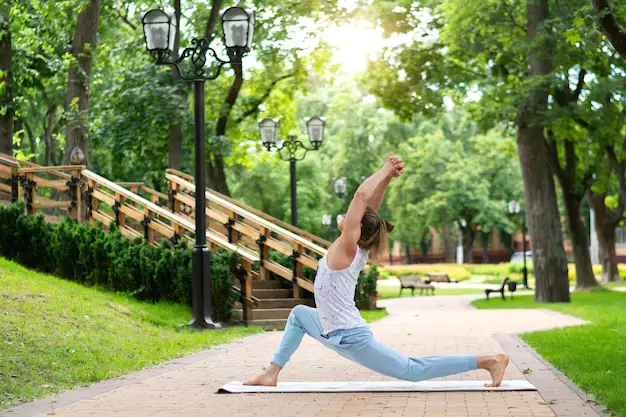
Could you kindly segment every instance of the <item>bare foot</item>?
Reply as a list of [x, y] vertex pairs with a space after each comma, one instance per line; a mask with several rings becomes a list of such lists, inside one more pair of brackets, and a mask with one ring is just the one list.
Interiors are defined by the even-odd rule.
[[494, 361], [487, 369], [491, 376], [492, 380], [492, 384], [485, 384], [485, 387], [499, 387], [501, 383], [506, 369], [509, 363], [509, 356], [505, 354], [498, 354], [494, 356]]
[[269, 368], [265, 368], [263, 372], [259, 375], [253, 378], [243, 382], [243, 385], [262, 386], [277, 386], [278, 379], [278, 375], [281, 368], [276, 365], [272, 364]]

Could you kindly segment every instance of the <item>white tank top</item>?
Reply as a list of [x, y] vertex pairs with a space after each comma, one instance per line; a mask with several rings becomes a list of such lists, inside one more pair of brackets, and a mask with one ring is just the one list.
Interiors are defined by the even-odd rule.
[[325, 335], [340, 329], [348, 329], [368, 326], [361, 316], [354, 302], [355, 291], [359, 274], [367, 264], [368, 252], [357, 246], [357, 253], [349, 267], [341, 270], [333, 270], [328, 267], [326, 255], [320, 259], [314, 285], [314, 293], [318, 315]]

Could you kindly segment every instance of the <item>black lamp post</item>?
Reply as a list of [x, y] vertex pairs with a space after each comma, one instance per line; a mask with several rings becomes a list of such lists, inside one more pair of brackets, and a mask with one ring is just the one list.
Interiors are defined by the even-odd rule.
[[526, 257], [526, 228], [525, 213], [522, 209], [519, 201], [514, 200], [509, 202], [508, 208], [510, 214], [519, 214], [521, 217], [521, 224], [523, 243], [522, 241], [523, 265], [523, 286], [525, 289], [529, 289], [528, 282], [528, 275]]
[[[319, 117], [311, 117], [306, 122], [307, 133], [311, 147], [308, 147], [299, 140], [297, 136], [290, 135], [287, 139], [278, 144], [278, 136], [279, 120], [266, 118], [259, 122], [261, 141], [268, 151], [272, 150], [278, 152], [281, 159], [290, 162], [291, 202], [291, 221], [292, 225], [297, 226], [298, 221], [297, 212], [296, 173], [296, 162], [304, 159], [308, 151], [318, 150], [323, 141], [324, 136], [325, 120]], [[298, 150], [303, 150], [303, 153], [298, 154]], [[286, 150], [285, 156], [281, 151]]]
[[[193, 251], [193, 278], [192, 293], [193, 317], [189, 325], [198, 328], [216, 329], [221, 328], [221, 324], [212, 322], [210, 254], [206, 244], [205, 154], [205, 143], [204, 120], [205, 114], [204, 89], [205, 81], [215, 79], [219, 76], [222, 66], [226, 64], [241, 64], [242, 59], [250, 50], [254, 25], [254, 12], [240, 7], [232, 7], [225, 10], [221, 15], [224, 36], [222, 40], [228, 56], [228, 60], [222, 60], [211, 46], [208, 38], [193, 39], [190, 46], [184, 49], [177, 60], [173, 61], [171, 57], [176, 31], [176, 20], [174, 14], [155, 9], [142, 14], [142, 21], [147, 49], [156, 59], [156, 65], [174, 65], [182, 79], [193, 82], [194, 86], [195, 147], [196, 217], [196, 242]], [[213, 62], [207, 66], [208, 57]]]

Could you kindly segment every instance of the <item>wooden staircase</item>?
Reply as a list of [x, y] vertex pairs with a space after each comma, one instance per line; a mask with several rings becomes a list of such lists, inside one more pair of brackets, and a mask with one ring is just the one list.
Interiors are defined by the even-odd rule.
[[[252, 295], [259, 300], [258, 306], [249, 310], [247, 324], [254, 326], [259, 326], [267, 330], [283, 330], [286, 324], [288, 316], [294, 306], [301, 305], [306, 305], [313, 306], [314, 302], [312, 298], [292, 298], [293, 289], [282, 289], [280, 281], [274, 280], [266, 281], [254, 281], [252, 284]], [[241, 307], [241, 303], [236, 303], [233, 318], [234, 321], [242, 321], [243, 317], [243, 311]]]
[[[161, 193], [140, 182], [114, 183], [88, 170], [83, 166], [64, 166], [44, 167], [0, 154], [0, 200], [23, 201], [26, 205], [27, 214], [48, 214], [53, 209], [55, 216], [69, 216], [79, 222], [102, 222], [106, 227], [114, 221], [122, 234], [131, 238], [143, 237], [156, 246], [164, 239], [178, 241], [182, 239], [190, 241], [195, 230], [195, 184], [191, 176], [175, 170], [167, 170], [168, 194]], [[239, 280], [234, 280], [233, 288], [244, 302], [237, 304], [233, 319], [242, 321], [244, 308], [248, 324], [261, 326], [266, 329], [283, 329], [291, 308], [300, 304], [313, 305], [313, 283], [305, 278], [305, 269], [317, 269], [318, 259], [326, 253], [329, 242], [211, 190], [206, 189], [207, 243], [212, 250], [219, 248], [240, 254]], [[291, 257], [291, 267], [286, 267], [276, 262], [270, 256], [273, 251]], [[291, 289], [285, 289], [284, 281], [290, 283]], [[44, 197], [56, 194], [57, 199]]]

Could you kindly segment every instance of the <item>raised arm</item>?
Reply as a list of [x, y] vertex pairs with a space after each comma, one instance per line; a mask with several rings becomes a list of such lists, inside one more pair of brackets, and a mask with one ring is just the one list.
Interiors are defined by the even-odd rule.
[[342, 259], [340, 264], [350, 263], [354, 256], [356, 251], [356, 247], [361, 235], [361, 222], [367, 207], [377, 210], [381, 203], [387, 187], [392, 178], [400, 175], [404, 166], [403, 162], [398, 157], [389, 157], [381, 169], [365, 180], [363, 184], [358, 188], [350, 204], [343, 221], [343, 228], [342, 233], [336, 245], [341, 253], [330, 257]]

